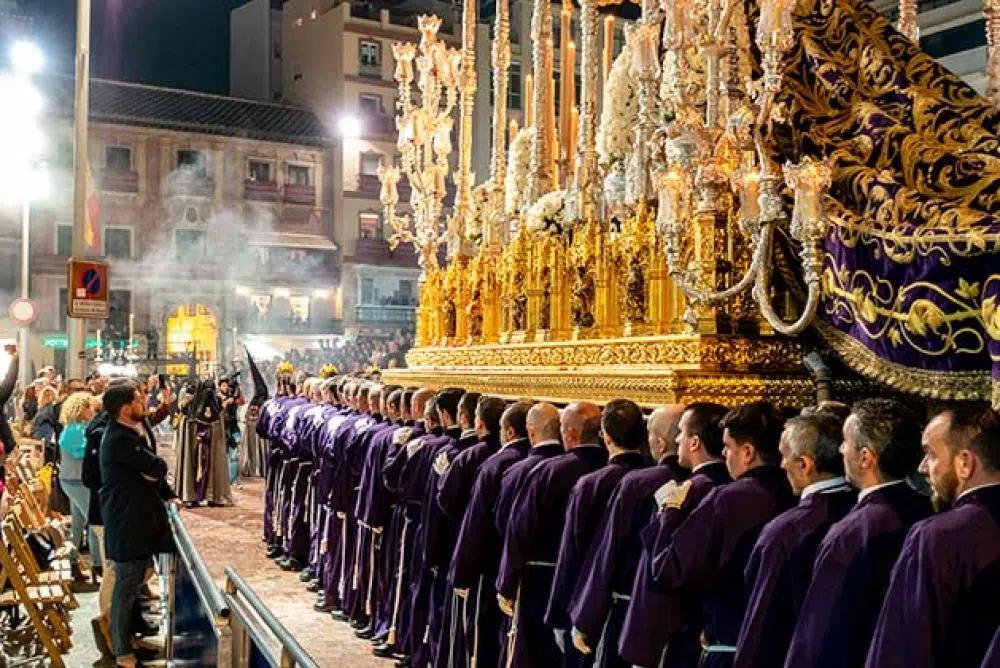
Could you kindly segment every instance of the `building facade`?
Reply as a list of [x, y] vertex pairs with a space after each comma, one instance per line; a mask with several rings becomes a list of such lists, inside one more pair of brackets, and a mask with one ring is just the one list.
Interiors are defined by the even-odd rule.
[[[238, 343], [250, 342], [275, 348], [310, 347], [318, 339], [341, 334], [340, 263], [333, 237], [331, 140], [319, 120], [306, 109], [111, 81], [92, 80], [89, 149], [93, 189], [99, 202], [99, 224], [91, 254], [110, 262], [110, 319], [90, 322], [91, 346], [128, 341], [130, 333], [140, 355], [155, 347], [158, 353], [194, 354], [206, 371], [239, 355]], [[66, 267], [72, 240], [72, 79], [53, 77], [43, 85], [55, 117], [47, 126], [53, 149], [51, 198], [33, 207], [31, 225], [31, 297], [40, 304], [60, 305], [44, 309], [32, 328], [31, 355], [35, 365], [64, 364], [66, 333]], [[5, 269], [19, 264], [20, 207], [0, 213], [0, 290], [13, 293], [19, 280]]]
[[230, 82], [229, 93], [234, 97], [265, 101], [279, 102], [282, 98], [282, 16], [280, 0], [252, 0], [246, 4], [231, 11], [230, 18]]

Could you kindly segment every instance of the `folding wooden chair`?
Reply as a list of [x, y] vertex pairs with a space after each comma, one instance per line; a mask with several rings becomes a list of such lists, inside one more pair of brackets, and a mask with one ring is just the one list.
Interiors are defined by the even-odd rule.
[[[26, 575], [20, 562], [14, 555], [14, 551], [0, 541], [0, 593], [0, 608], [21, 607], [26, 611], [36, 633], [51, 661], [52, 668], [66, 668], [61, 655], [70, 649], [68, 617], [63, 604], [67, 594], [61, 585], [32, 583]], [[13, 525], [6, 521], [3, 524], [3, 533], [9, 540], [13, 533]], [[4, 591], [8, 583], [13, 587], [10, 591]]]
[[[18, 555], [23, 549], [29, 555], [38, 574], [39, 582], [43, 584], [61, 584], [68, 588], [74, 580], [70, 558], [71, 544], [66, 544], [53, 550], [53, 557], [47, 569], [42, 570], [33, 558], [33, 554], [23, 537], [26, 528], [20, 518], [23, 513], [23, 507], [16, 503], [11, 508], [7, 519], [12, 525], [15, 533], [19, 540], [12, 545]], [[75, 609], [75, 598], [73, 604], [68, 605], [71, 609]], [[48, 540], [47, 532], [42, 536]]]

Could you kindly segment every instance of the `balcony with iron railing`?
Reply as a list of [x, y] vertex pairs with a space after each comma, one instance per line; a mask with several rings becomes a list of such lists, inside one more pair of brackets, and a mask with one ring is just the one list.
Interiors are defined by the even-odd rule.
[[360, 62], [358, 69], [358, 76], [363, 78], [380, 80], [382, 77], [382, 67], [381, 63]]
[[416, 305], [374, 305], [362, 304], [355, 307], [356, 321], [360, 323], [373, 324], [385, 324], [402, 325], [414, 323], [416, 319]]
[[179, 175], [169, 181], [168, 191], [171, 196], [185, 196], [212, 197], [215, 193], [215, 183], [214, 179], [206, 175], [195, 173], [188, 173]]
[[247, 200], [270, 202], [276, 202], [280, 200], [280, 196], [277, 183], [272, 181], [268, 182], [251, 179], [244, 180], [244, 195]]
[[282, 335], [291, 336], [314, 335], [333, 335], [342, 333], [343, 325], [341, 321], [335, 318], [314, 316], [304, 319], [292, 317], [256, 317], [256, 314], [250, 314], [240, 320], [240, 330], [248, 334], [261, 335]]
[[139, 179], [137, 173], [129, 170], [105, 169], [101, 176], [101, 184], [102, 190], [109, 192], [128, 193], [138, 193], [139, 187]]
[[413, 243], [401, 243], [394, 249], [390, 249], [389, 240], [382, 238], [357, 238], [353, 259], [354, 263], [373, 265], [405, 267], [418, 267], [418, 259]]
[[[377, 175], [365, 174], [358, 174], [357, 192], [361, 194], [375, 198], [379, 197], [381, 190], [381, 183]], [[397, 190], [400, 202], [407, 203], [410, 201], [412, 190], [407, 178], [404, 175], [397, 184]], [[447, 208], [453, 206], [458, 187], [453, 182], [448, 182], [446, 185], [444, 204]]]
[[311, 205], [315, 205], [316, 201], [316, 190], [314, 185], [300, 185], [286, 184], [284, 187], [284, 201], [290, 204]]

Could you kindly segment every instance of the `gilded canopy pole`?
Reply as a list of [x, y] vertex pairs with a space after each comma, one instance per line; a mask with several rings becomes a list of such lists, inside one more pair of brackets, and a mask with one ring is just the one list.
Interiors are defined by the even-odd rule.
[[988, 48], [986, 70], [986, 97], [996, 105], [1000, 107], [1000, 0], [984, 0], [983, 7], [986, 20], [986, 33]]
[[597, 56], [598, 36], [598, 23], [597, 0], [582, 0], [581, 15], [581, 100], [576, 167], [576, 189], [579, 199], [577, 210], [581, 219], [587, 221], [596, 219], [598, 212], [598, 170], [596, 145], [597, 123], [597, 93], [600, 70], [600, 61]]
[[[919, 28], [917, 19], [918, 13], [918, 0], [899, 0], [899, 17], [897, 25], [897, 30], [915, 43], [919, 43]], [[990, 0], [986, 0], [987, 4]]]
[[491, 175], [492, 187], [490, 211], [487, 222], [484, 226], [484, 234], [483, 247], [488, 248], [503, 241], [500, 234], [503, 219], [506, 184], [507, 110], [506, 100], [508, 96], [510, 56], [509, 0], [497, 0], [492, 55], [494, 92], [493, 129], [491, 163]]
[[469, 215], [472, 195], [472, 152], [474, 99], [476, 88], [475, 57], [475, 33], [477, 14], [476, 0], [465, 0], [463, 7], [462, 36], [462, 59], [459, 77], [460, 94], [459, 103], [460, 111], [459, 146], [460, 150], [456, 186], [456, 196], [455, 209], [449, 225], [449, 255], [453, 256], [460, 252], [466, 223]]
[[529, 198], [532, 203], [545, 194], [553, 190], [553, 175], [551, 133], [549, 107], [555, 102], [549, 99], [551, 90], [549, 83], [552, 77], [553, 48], [551, 0], [535, 0], [532, 19], [533, 65], [535, 78], [534, 101], [536, 121], [531, 160], [531, 180], [529, 192]]

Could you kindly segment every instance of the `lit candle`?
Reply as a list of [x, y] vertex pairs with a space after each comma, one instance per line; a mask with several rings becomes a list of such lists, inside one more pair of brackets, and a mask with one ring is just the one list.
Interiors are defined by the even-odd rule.
[[607, 81], [614, 58], [614, 39], [615, 17], [611, 15], [605, 16], [604, 27], [604, 41], [603, 64], [603, 81]]
[[569, 143], [566, 149], [569, 157], [569, 165], [567, 173], [571, 175], [575, 174], [576, 166], [576, 146], [579, 134], [579, 118], [580, 120], [579, 108], [577, 105], [573, 105], [571, 112], [570, 134]]
[[[560, 80], [559, 131], [560, 144], [563, 151], [568, 147], [571, 101], [569, 83], [574, 79], [570, 53], [572, 38], [571, 18], [572, 14], [572, 3], [563, 3], [563, 8], [560, 16], [561, 20], [560, 66], [561, 76]], [[558, 162], [562, 155], [556, 157]]]
[[529, 128], [534, 127], [535, 123], [534, 96], [534, 86], [533, 75], [530, 73], [525, 76], [525, 127]]
[[[549, 155], [554, 166], [553, 170], [555, 186], [558, 188], [558, 158], [556, 112], [555, 108], [556, 94], [555, 78], [552, 74], [553, 69], [550, 65], [547, 69], [549, 73], [546, 120], [547, 124], [546, 130], [548, 136], [547, 138], [550, 151]], [[551, 41], [548, 42], [549, 63], [554, 63], [554, 49]]]
[[515, 139], [519, 131], [518, 123], [516, 119], [511, 119], [509, 125], [509, 141], [512, 143]]

